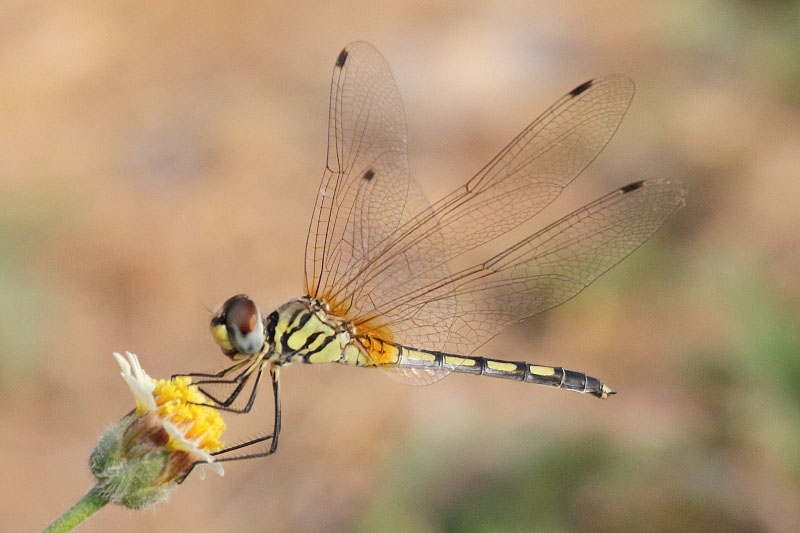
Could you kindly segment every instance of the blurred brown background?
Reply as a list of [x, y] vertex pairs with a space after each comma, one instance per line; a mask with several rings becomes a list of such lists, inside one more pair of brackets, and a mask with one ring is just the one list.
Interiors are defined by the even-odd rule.
[[[462, 183], [552, 101], [588, 78], [608, 72], [625, 72], [638, 83], [633, 105], [610, 147], [532, 228], [613, 188], [647, 177], [682, 178], [690, 189], [688, 202], [650, 242], [572, 302], [505, 332], [478, 351], [483, 355], [561, 365], [600, 377], [621, 393], [606, 403], [573, 393], [458, 375], [419, 389], [398, 384], [378, 372], [340, 367], [288, 367], [283, 373], [284, 424], [279, 453], [269, 459], [228, 465], [225, 477], [191, 478], [163, 505], [142, 513], [111, 506], [100, 511], [81, 531], [381, 531], [598, 530], [790, 531], [800, 529], [800, 283], [800, 179], [800, 4], [780, 1], [572, 2], [402, 2], [115, 2], [4, 2], [0, 8], [0, 376], [3, 470], [0, 485], [0, 531], [40, 531], [93, 484], [85, 462], [101, 431], [133, 405], [110, 352], [133, 350], [152, 376], [221, 368], [225, 362], [207, 332], [207, 309], [236, 292], [247, 292], [267, 309], [301, 293], [305, 235], [324, 161], [329, 79], [336, 54], [349, 40], [364, 39], [379, 47], [392, 67], [407, 109], [411, 170], [433, 198]], [[228, 418], [230, 442], [268, 429], [272, 406], [265, 387], [253, 415]]]

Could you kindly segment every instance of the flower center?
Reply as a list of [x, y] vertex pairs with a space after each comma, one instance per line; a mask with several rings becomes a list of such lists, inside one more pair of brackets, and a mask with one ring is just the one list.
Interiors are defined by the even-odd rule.
[[202, 405], [197, 405], [208, 401], [195, 385], [191, 385], [191, 377], [177, 377], [170, 380], [156, 380], [153, 395], [156, 401], [159, 415], [173, 424], [181, 430], [187, 440], [196, 441], [198, 446], [208, 452], [212, 452], [221, 448], [223, 444], [220, 438], [226, 426], [219, 412], [213, 408]]

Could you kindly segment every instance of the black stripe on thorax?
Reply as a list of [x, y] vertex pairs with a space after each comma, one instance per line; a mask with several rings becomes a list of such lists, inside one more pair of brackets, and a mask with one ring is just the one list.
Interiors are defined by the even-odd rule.
[[288, 340], [290, 336], [289, 332], [284, 332], [284, 333], [281, 337], [280, 341], [281, 345], [281, 353], [284, 354], [288, 354], [292, 352], [292, 351], [288, 344]]
[[306, 339], [306, 343], [299, 349], [295, 350], [289, 347], [288, 342], [292, 335], [301, 330], [308, 322], [310, 320], [313, 313], [302, 309], [293, 314], [289, 322], [289, 326], [298, 317], [301, 312], [306, 312], [305, 316], [301, 316], [296, 327], [286, 330], [281, 337], [281, 345], [283, 354], [297, 353], [303, 350], [306, 346], [310, 345], [309, 342], [310, 338], [317, 334], [317, 332], [309, 336], [309, 339]]
[[324, 332], [318, 331], [309, 336], [305, 344], [297, 352], [303, 351], [303, 359], [307, 362], [310, 356], [319, 352], [329, 345], [335, 339], [335, 335], [328, 335], [319, 346], [312, 350], [308, 350], [308, 347], [312, 345], [319, 336], [324, 335]]
[[288, 335], [293, 335], [305, 327], [305, 326], [311, 318], [314, 313], [309, 311], [305, 316], [301, 316], [297, 322], [297, 326], [290, 331]]
[[[299, 319], [296, 327], [292, 328], [288, 333], [290, 335], [295, 333], [303, 328], [308, 322], [314, 314], [310, 311], [305, 310], [306, 314]], [[291, 327], [292, 320], [289, 324]]]
[[308, 310], [301, 307], [300, 307], [292, 313], [292, 314], [287, 321], [287, 331], [291, 326], [295, 320], [296, 320], [300, 313], [306, 312], [306, 313], [310, 312]]
[[286, 328], [282, 334], [280, 339], [281, 349], [281, 354], [288, 354], [293, 352], [288, 344], [289, 337], [294, 333], [294, 329], [290, 329], [292, 324], [297, 318], [300, 314], [304, 312], [308, 313], [308, 309], [299, 308], [293, 312], [287, 320], [286, 324]]

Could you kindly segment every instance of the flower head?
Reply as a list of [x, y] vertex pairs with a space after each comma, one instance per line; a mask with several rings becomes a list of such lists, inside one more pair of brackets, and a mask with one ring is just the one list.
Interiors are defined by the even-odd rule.
[[[111, 501], [133, 508], [148, 507], [165, 499], [168, 494], [191, 470], [195, 463], [201, 463], [221, 475], [225, 472], [210, 453], [223, 447], [220, 437], [226, 426], [218, 411], [204, 404], [206, 399], [188, 377], [179, 377], [168, 380], [153, 380], [142, 368], [135, 354], [127, 353], [127, 359], [118, 353], [113, 354], [122, 369], [121, 374], [133, 393], [136, 401], [136, 409], [106, 431], [90, 457], [90, 468], [97, 478], [103, 494]], [[201, 467], [201, 478], [205, 474]]]

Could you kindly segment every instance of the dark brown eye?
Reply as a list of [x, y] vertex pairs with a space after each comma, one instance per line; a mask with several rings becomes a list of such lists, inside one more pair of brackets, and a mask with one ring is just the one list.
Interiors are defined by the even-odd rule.
[[242, 295], [238, 295], [228, 300], [224, 307], [223, 316], [231, 345], [240, 353], [249, 354], [254, 354], [262, 348], [264, 343], [264, 329], [261, 314], [257, 305], [249, 297]]
[[227, 325], [234, 326], [244, 333], [250, 333], [257, 327], [259, 320], [259, 314], [257, 306], [252, 300], [242, 298], [234, 301], [229, 305], [227, 312]]

